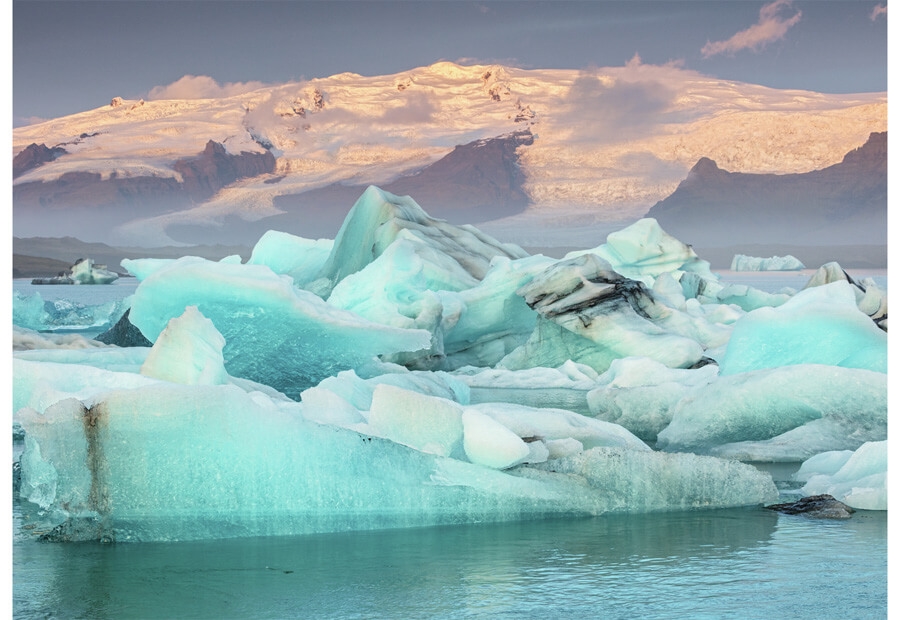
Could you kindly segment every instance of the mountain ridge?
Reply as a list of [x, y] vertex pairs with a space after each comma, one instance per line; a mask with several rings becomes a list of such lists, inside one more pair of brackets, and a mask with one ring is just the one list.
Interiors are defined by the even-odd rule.
[[722, 170], [711, 158], [701, 158], [674, 192], [654, 205], [645, 215], [656, 219], [667, 232], [698, 247], [728, 246], [738, 244], [782, 244], [805, 245], [840, 244], [887, 245], [887, 132], [873, 132], [862, 146], [848, 152], [838, 164], [806, 173], [779, 175], [766, 174], [758, 175]]
[[[674, 191], [692, 165], [703, 155], [732, 170], [755, 173], [800, 173], [832, 165], [873, 131], [886, 130], [886, 93], [836, 95], [777, 89], [715, 79], [676, 67], [639, 64], [586, 70], [520, 69], [501, 66], [440, 63], [391, 75], [370, 77], [348, 74], [272, 86], [220, 99], [128, 101], [115, 97], [108, 106], [13, 130], [14, 157], [33, 144], [66, 151], [14, 178], [14, 235], [32, 236], [48, 235], [47, 226], [58, 225], [60, 235], [70, 223], [79, 237], [129, 245], [166, 245], [176, 242], [167, 231], [188, 226], [207, 231], [211, 242], [227, 221], [251, 223], [282, 214], [291, 197], [340, 186], [386, 186], [448, 157], [457, 147], [530, 129], [533, 144], [517, 147], [514, 171], [520, 171], [526, 211], [504, 215], [503, 220], [538, 213], [550, 218], [614, 221], [633, 220]], [[219, 185], [210, 197], [183, 194], [181, 200], [167, 203], [159, 196], [184, 182], [184, 173], [174, 162], [199, 156], [210, 142], [220, 144], [229, 157], [251, 154], [275, 159], [274, 169]], [[81, 182], [91, 181], [109, 204], [93, 219], [87, 210], [57, 223], [28, 215], [35, 205], [59, 204]], [[418, 187], [408, 193], [430, 212], [441, 212], [451, 195], [417, 196]], [[636, 97], [645, 103], [639, 107], [626, 104]], [[146, 198], [139, 208], [127, 207], [141, 197]], [[67, 191], [52, 191], [62, 179]], [[458, 183], [457, 197], [470, 191]], [[476, 212], [477, 199], [472, 197], [468, 206]]]

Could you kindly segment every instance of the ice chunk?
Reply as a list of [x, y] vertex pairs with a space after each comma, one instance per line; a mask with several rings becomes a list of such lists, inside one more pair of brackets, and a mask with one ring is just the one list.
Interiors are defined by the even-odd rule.
[[887, 441], [866, 442], [853, 452], [847, 451], [828, 452], [817, 455], [803, 463], [794, 478], [807, 481], [801, 490], [805, 495], [829, 494], [855, 509], [872, 510], [887, 510]]
[[[59, 401], [71, 397], [90, 402], [95, 397], [111, 389], [137, 387], [156, 382], [152, 379], [136, 374], [139, 364], [134, 365], [134, 358], [126, 360], [132, 365], [132, 372], [121, 372], [93, 366], [68, 363], [71, 359], [72, 351], [62, 351], [67, 354], [67, 359], [61, 362], [45, 361], [34, 361], [14, 356], [12, 365], [13, 413], [28, 406], [42, 412]], [[109, 363], [110, 357], [104, 354], [105, 363]], [[41, 352], [44, 353], [57, 353], [55, 351]], [[37, 353], [31, 351], [23, 353]]]
[[225, 341], [210, 320], [204, 317], [195, 306], [188, 306], [180, 317], [171, 319], [148, 353], [140, 371], [143, 375], [177, 383], [194, 384], [222, 384], [228, 382], [229, 377], [225, 369], [222, 354]]
[[463, 443], [466, 456], [473, 463], [496, 469], [505, 469], [526, 461], [531, 452], [528, 446], [520, 437], [492, 418], [474, 409], [466, 409], [462, 415], [462, 420], [464, 435]]
[[585, 450], [595, 447], [620, 447], [635, 450], [649, 450], [648, 446], [626, 429], [619, 425], [587, 417], [570, 411], [546, 408], [536, 408], [508, 403], [484, 403], [470, 406], [467, 410], [474, 410], [490, 417], [526, 441], [572, 439], [578, 440]]
[[714, 281], [718, 278], [711, 273], [708, 262], [700, 259], [690, 246], [681, 242], [664, 231], [654, 218], [643, 218], [623, 229], [609, 234], [606, 243], [591, 250], [569, 252], [565, 258], [571, 258], [588, 253], [595, 254], [609, 263], [615, 271], [629, 278], [638, 280], [649, 286], [653, 284], [652, 279], [663, 273], [672, 272], [690, 272], [695, 273], [710, 281]]
[[455, 325], [457, 318], [452, 312], [445, 314], [442, 299], [436, 291], [457, 291], [474, 286], [479, 282], [468, 273], [452, 258], [433, 249], [404, 237], [402, 230], [400, 236], [378, 257], [359, 271], [346, 277], [337, 284], [328, 298], [328, 303], [336, 307], [352, 311], [370, 320], [386, 325], [411, 329], [424, 329], [433, 335], [430, 351], [404, 356], [393, 356], [393, 360], [431, 369], [444, 357], [444, 331]]
[[500, 361], [500, 365], [511, 370], [538, 366], [557, 367], [569, 359], [585, 364], [600, 372], [605, 371], [614, 359], [635, 355], [647, 356], [671, 367], [690, 367], [702, 358], [703, 348], [697, 341], [666, 329], [660, 325], [678, 321], [673, 315], [675, 311], [656, 301], [648, 289], [640, 282], [626, 278], [611, 270], [610, 265], [592, 253], [554, 263], [517, 291], [540, 316], [537, 326], [527, 342]]
[[376, 355], [423, 349], [430, 345], [430, 333], [420, 330], [408, 330], [372, 323], [355, 314], [333, 307], [311, 293], [294, 287], [289, 277], [277, 275], [264, 265], [247, 265], [213, 262], [187, 256], [157, 269], [140, 284], [133, 297], [130, 320], [149, 340], [154, 341], [171, 318], [181, 315], [187, 306], [193, 305], [215, 325], [226, 341], [223, 351], [225, 367], [229, 374], [269, 385], [291, 396], [342, 370], [365, 364]]
[[22, 351], [40, 349], [75, 349], [104, 348], [108, 345], [78, 334], [56, 334], [40, 333], [31, 329], [13, 324], [12, 351]]
[[153, 273], [158, 270], [169, 266], [178, 259], [145, 258], [139, 259], [123, 259], [120, 265], [139, 281], [142, 282]]
[[841, 281], [817, 287], [805, 289], [777, 308], [761, 308], [748, 313], [735, 324], [724, 356], [720, 361], [722, 375], [736, 374], [752, 370], [797, 364], [827, 364], [886, 372], [887, 364], [887, 336], [856, 306], [856, 299], [849, 283]]
[[71, 329], [101, 328], [115, 323], [129, 307], [130, 298], [97, 304], [85, 304], [63, 298], [45, 302], [39, 293], [28, 295], [13, 291], [13, 323], [20, 327], [40, 331], [66, 330]]
[[362, 379], [355, 370], [343, 371], [332, 377], [327, 378], [314, 387], [306, 390], [301, 394], [301, 401], [305, 402], [309, 399], [322, 397], [316, 392], [327, 391], [337, 395], [357, 410], [366, 411], [371, 408], [374, 390], [381, 384], [385, 384], [424, 395], [453, 401], [465, 405], [469, 403], [469, 388], [454, 377], [445, 373], [410, 371], [402, 367], [392, 366], [393, 372], [387, 371]]
[[657, 447], [671, 451], [690, 451], [751, 460], [799, 462], [823, 450], [854, 449], [865, 442], [884, 439], [887, 435], [887, 378], [885, 374], [866, 370], [814, 364], [803, 364], [723, 376], [703, 387], [693, 390], [680, 400], [675, 408], [671, 423], [659, 433]]
[[500, 368], [491, 369], [467, 367], [455, 371], [452, 376], [469, 386], [471, 403], [506, 402], [533, 407], [542, 407], [568, 410], [587, 415], [591, 414], [587, 400], [587, 393], [596, 387], [597, 373], [591, 367], [569, 361], [558, 368], [548, 368], [538, 367], [514, 371]]
[[844, 271], [838, 263], [831, 262], [823, 265], [812, 275], [804, 288], [810, 288], [841, 281], [845, 281], [849, 283], [856, 297], [859, 309], [872, 318], [881, 328], [886, 330], [887, 310], [887, 294], [881, 290], [871, 278], [866, 278], [861, 281], [857, 281]]
[[311, 240], [271, 229], [265, 233], [254, 246], [248, 264], [267, 265], [274, 273], [287, 275], [291, 277], [296, 285], [301, 287], [315, 278], [327, 259], [335, 242], [329, 239]]
[[731, 271], [797, 271], [806, 269], [802, 262], [792, 255], [780, 256], [773, 256], [768, 258], [756, 257], [740, 254], [735, 254], [731, 264]]
[[735, 461], [691, 454], [668, 454], [651, 451], [628, 450], [619, 448], [595, 448], [585, 452], [531, 467], [535, 470], [551, 471], [556, 474], [570, 475], [583, 480], [589, 489], [602, 495], [606, 504], [631, 513], [679, 509], [683, 510], [726, 505], [743, 505], [742, 497], [768, 498], [762, 502], [776, 500], [777, 494], [771, 476], [749, 465]]
[[98, 285], [111, 283], [118, 279], [119, 275], [106, 269], [106, 265], [95, 264], [91, 258], [77, 260], [72, 267], [72, 279], [78, 284], [94, 284]]
[[379, 437], [383, 437], [426, 453], [444, 456], [449, 456], [457, 450], [463, 438], [462, 406], [450, 400], [423, 395], [416, 392], [384, 384], [378, 384], [373, 391], [371, 407], [368, 416], [368, 432]]
[[476, 280], [483, 278], [488, 269], [491, 259], [497, 256], [520, 258], [528, 255], [518, 246], [501, 243], [471, 226], [455, 226], [428, 216], [410, 196], [400, 197], [370, 185], [353, 206], [338, 233], [332, 250], [316, 280], [308, 284], [308, 289], [323, 297], [327, 297], [336, 284], [349, 275], [358, 272], [384, 252], [402, 233], [405, 238], [440, 251], [455, 261]]
[[[498, 257], [493, 259], [487, 273], [478, 285], [458, 292], [439, 292], [444, 308], [445, 329], [444, 340], [445, 361], [442, 367], [447, 371], [470, 365], [485, 367], [493, 366], [506, 355], [525, 342], [534, 329], [538, 316], [515, 291], [555, 261], [544, 256], [538, 255], [514, 260]], [[452, 316], [456, 321], [449, 327], [449, 320]]]
[[[58, 540], [174, 540], [305, 533], [542, 518], [546, 517], [763, 504], [778, 496], [771, 477], [747, 465], [712, 458], [620, 448], [598, 448], [538, 465], [522, 465], [502, 471], [419, 451], [387, 440], [310, 422], [297, 412], [302, 403], [267, 401], [263, 394], [250, 395], [231, 385], [184, 385], [159, 382], [154, 385], [112, 392], [89, 408], [74, 400], [63, 401], [42, 415], [25, 408], [18, 417], [29, 439], [22, 460], [24, 486], [42, 489], [33, 496], [43, 507]], [[45, 518], [36, 511], [29, 511], [24, 520]]]
[[655, 441], [658, 433], [670, 423], [677, 403], [693, 390], [707, 385], [717, 378], [718, 366], [711, 364], [695, 369], [670, 369], [649, 358], [630, 357], [613, 361], [609, 369], [598, 378], [593, 389], [586, 396], [591, 414], [602, 420], [621, 425], [645, 441]]
[[727, 284], [717, 294], [717, 301], [722, 304], [734, 304], [746, 312], [764, 307], [776, 307], [782, 305], [792, 297], [788, 293], [770, 293], [744, 284]]

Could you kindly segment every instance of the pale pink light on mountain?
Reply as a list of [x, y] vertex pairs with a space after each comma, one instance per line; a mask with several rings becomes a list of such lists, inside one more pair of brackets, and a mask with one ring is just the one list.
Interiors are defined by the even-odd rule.
[[243, 94], [257, 90], [266, 86], [263, 82], [253, 81], [241, 83], [226, 83], [221, 85], [211, 77], [187, 75], [168, 85], [155, 87], [149, 91], [148, 100], [197, 99], [207, 99], [227, 97]]

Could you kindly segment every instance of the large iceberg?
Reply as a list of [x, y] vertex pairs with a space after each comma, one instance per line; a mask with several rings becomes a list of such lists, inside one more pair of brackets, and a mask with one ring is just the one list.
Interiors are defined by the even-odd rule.
[[[861, 288], [829, 271], [800, 293], [771, 295], [747, 286], [739, 291], [710, 271], [707, 263], [648, 218], [609, 236], [605, 244], [558, 259], [526, 253], [476, 230], [430, 218], [413, 200], [370, 187], [357, 201], [335, 240], [307, 240], [273, 231], [263, 235], [247, 262], [236, 256], [216, 262], [193, 257], [125, 260], [122, 265], [140, 281], [123, 322], [140, 331], [152, 347], [83, 346], [17, 329], [13, 366], [14, 421], [24, 432], [19, 497], [39, 506], [22, 519], [48, 540], [171, 540], [289, 534], [475, 522], [757, 505], [773, 502], [779, 494], [769, 473], [741, 461], [800, 462], [885, 441], [887, 429], [886, 298], [871, 286]], [[817, 470], [816, 475], [838, 475], [835, 458]]]

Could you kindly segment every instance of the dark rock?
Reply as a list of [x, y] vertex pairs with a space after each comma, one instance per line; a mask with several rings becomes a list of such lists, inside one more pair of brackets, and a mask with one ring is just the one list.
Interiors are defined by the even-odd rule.
[[220, 189], [240, 179], [273, 172], [275, 168], [275, 157], [271, 152], [259, 153], [244, 152], [238, 155], [229, 155], [222, 144], [210, 140], [203, 151], [198, 157], [181, 159], [175, 162], [171, 168], [183, 176], [183, 188], [193, 200], [201, 201], [210, 197]]
[[13, 177], [14, 179], [31, 170], [56, 159], [60, 156], [68, 152], [59, 146], [49, 148], [44, 144], [39, 144], [32, 143], [16, 155], [13, 160]]
[[[510, 134], [459, 145], [441, 159], [411, 174], [375, 184], [380, 188], [400, 196], [411, 196], [433, 216], [455, 224], [476, 224], [521, 213], [530, 203], [524, 188], [525, 177], [519, 165], [518, 149], [532, 144], [534, 137], [528, 129]], [[224, 218], [222, 225], [215, 228], [216, 238], [225, 243], [254, 243], [268, 230], [273, 229], [309, 238], [334, 238], [352, 206], [368, 186], [337, 183], [298, 194], [276, 196], [274, 206], [285, 213], [251, 222], [238, 218]], [[175, 225], [167, 228], [167, 233], [178, 241], [193, 243], [210, 236], [210, 228], [198, 226]]]
[[275, 168], [275, 157], [271, 152], [230, 155], [221, 144], [210, 140], [201, 154], [195, 157], [179, 159], [171, 167], [182, 175], [183, 183], [172, 177], [120, 177], [114, 171], [106, 180], [97, 173], [78, 171], [63, 174], [53, 181], [20, 183], [13, 186], [13, 206], [16, 229], [48, 236], [81, 235], [95, 235], [98, 226], [112, 228], [133, 220], [184, 209], [209, 198], [220, 189], [240, 179], [273, 172]]
[[887, 132], [871, 133], [865, 145], [846, 154], [841, 163], [820, 170], [799, 174], [753, 174], [729, 172], [721, 169], [709, 158], [701, 158], [674, 192], [649, 210], [645, 216], [655, 218], [666, 232], [692, 245], [703, 256], [702, 249], [755, 244], [825, 245], [887, 245]]
[[129, 317], [130, 309], [128, 309], [113, 327], [94, 338], [96, 340], [103, 343], [124, 347], [151, 347], [152, 343], [141, 333], [139, 329], [130, 322]]
[[801, 514], [812, 518], [835, 519], [848, 519], [855, 510], [849, 506], [837, 500], [829, 494], [818, 495], [805, 497], [795, 502], [770, 505], [765, 508], [792, 515]]

